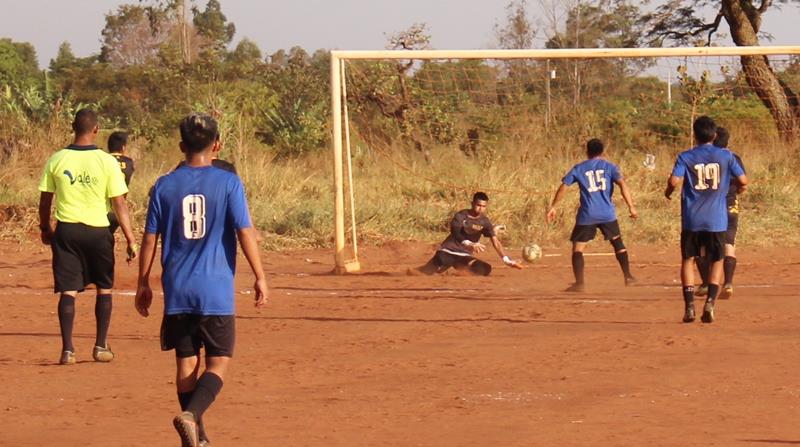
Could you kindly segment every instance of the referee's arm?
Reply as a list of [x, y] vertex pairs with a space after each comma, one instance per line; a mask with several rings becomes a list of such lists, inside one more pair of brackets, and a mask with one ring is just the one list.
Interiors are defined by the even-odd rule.
[[40, 195], [39, 208], [39, 218], [40, 222], [39, 226], [41, 231], [41, 239], [44, 244], [49, 245], [53, 233], [53, 229], [50, 222], [52, 202], [55, 193], [42, 191]]

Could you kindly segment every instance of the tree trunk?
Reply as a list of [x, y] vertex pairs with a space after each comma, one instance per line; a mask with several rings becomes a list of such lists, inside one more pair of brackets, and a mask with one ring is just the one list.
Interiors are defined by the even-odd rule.
[[[794, 142], [800, 135], [800, 106], [796, 95], [787, 84], [781, 81], [771, 67], [767, 56], [741, 56], [742, 67], [748, 84], [771, 113], [780, 136], [787, 142]], [[722, 12], [730, 28], [734, 43], [738, 46], [759, 46], [758, 33], [763, 10], [756, 9], [750, 0], [722, 0]]]

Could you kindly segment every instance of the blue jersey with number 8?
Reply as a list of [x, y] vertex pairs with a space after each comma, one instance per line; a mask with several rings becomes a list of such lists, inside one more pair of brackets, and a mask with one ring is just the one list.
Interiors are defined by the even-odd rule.
[[726, 198], [732, 177], [738, 177], [744, 175], [744, 171], [733, 154], [729, 150], [716, 147], [709, 143], [698, 146], [679, 154], [672, 172], [673, 176], [683, 178], [681, 210], [682, 214], [682, 231], [696, 231], [723, 232], [727, 230], [728, 220]]
[[576, 165], [563, 177], [562, 182], [566, 185], [571, 185], [577, 182], [580, 188], [580, 206], [576, 219], [577, 225], [590, 225], [611, 222], [616, 220], [615, 206], [612, 199], [614, 183], [623, 177], [616, 165], [602, 158], [591, 158]]
[[147, 233], [162, 235], [162, 282], [165, 298], [165, 314], [230, 315], [235, 314], [234, 297], [234, 277], [236, 261], [236, 231], [251, 226], [243, 185], [237, 175], [212, 166], [202, 167], [183, 166], [157, 180], [151, 192], [145, 229]]

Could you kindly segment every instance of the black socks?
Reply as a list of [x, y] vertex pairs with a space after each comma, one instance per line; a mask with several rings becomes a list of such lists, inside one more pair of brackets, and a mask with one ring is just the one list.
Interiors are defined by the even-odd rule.
[[223, 385], [222, 379], [214, 373], [208, 372], [204, 372], [198, 380], [189, 402], [184, 410], [192, 412], [197, 420], [201, 419], [203, 414], [209, 407], [219, 393]]
[[685, 304], [689, 305], [693, 303], [694, 299], [694, 286], [687, 286], [683, 287], [683, 296]]
[[96, 337], [95, 346], [107, 347], [107, 337], [110, 324], [112, 309], [112, 294], [98, 294], [96, 298], [95, 310], [96, 326]]
[[75, 297], [65, 294], [61, 294], [58, 305], [58, 314], [62, 340], [62, 351], [70, 351], [74, 352], [74, 347], [72, 341], [72, 336], [74, 323], [75, 309]]
[[708, 293], [707, 297], [706, 302], [714, 302], [718, 295], [719, 290], [720, 286], [717, 284], [708, 284]]
[[737, 262], [737, 258], [732, 256], [725, 256], [723, 263], [724, 275], [724, 284], [729, 285], [733, 283], [733, 278]]
[[629, 259], [627, 251], [622, 251], [624, 252], [619, 252], [615, 253], [616, 258], [619, 263], [622, 270], [625, 278], [631, 278]]
[[572, 265], [573, 271], [575, 276], [576, 284], [584, 284], [584, 258], [582, 252], [572, 252]]

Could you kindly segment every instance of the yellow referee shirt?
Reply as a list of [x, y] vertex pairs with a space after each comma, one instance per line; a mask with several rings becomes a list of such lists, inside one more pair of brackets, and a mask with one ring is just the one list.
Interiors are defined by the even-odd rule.
[[52, 155], [46, 163], [39, 187], [39, 191], [55, 193], [56, 219], [61, 222], [80, 223], [95, 227], [109, 227], [107, 215], [108, 198], [120, 196], [128, 192], [119, 164], [114, 157], [93, 145], [89, 146], [70, 145]]

